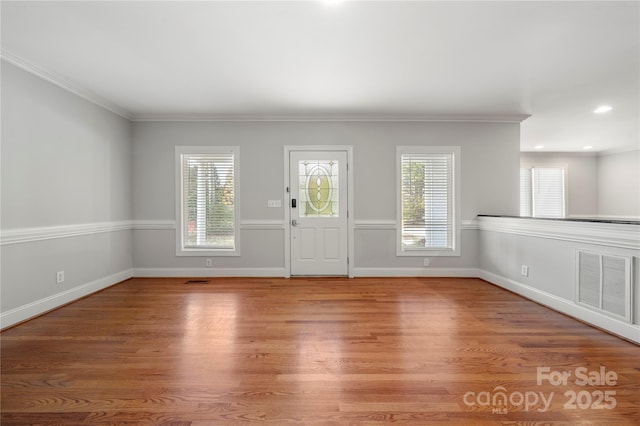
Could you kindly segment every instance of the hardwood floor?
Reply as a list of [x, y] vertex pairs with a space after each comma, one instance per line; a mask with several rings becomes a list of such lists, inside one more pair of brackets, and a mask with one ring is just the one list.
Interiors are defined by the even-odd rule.
[[[132, 279], [1, 333], [2, 353], [1, 425], [52, 424], [95, 425], [105, 424], [230, 425], [256, 421], [277, 424], [371, 424], [393, 422], [416, 424], [635, 424], [640, 423], [640, 348], [477, 279], [400, 278], [396, 279], [209, 279], [207, 283], [185, 284], [186, 279]], [[586, 375], [592, 385], [582, 384]], [[565, 385], [559, 379], [569, 374]]]

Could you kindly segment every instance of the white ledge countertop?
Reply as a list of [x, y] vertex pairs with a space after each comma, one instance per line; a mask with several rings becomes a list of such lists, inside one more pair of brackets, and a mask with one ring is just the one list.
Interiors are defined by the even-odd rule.
[[499, 215], [494, 215], [482, 214], [477, 217], [502, 218], [518, 219], [539, 220], [561, 221], [570, 222], [577, 222], [598, 223], [621, 224], [640, 225], [640, 219], [626, 218], [589, 217], [578, 217], [556, 218], [529, 217], [527, 216]]

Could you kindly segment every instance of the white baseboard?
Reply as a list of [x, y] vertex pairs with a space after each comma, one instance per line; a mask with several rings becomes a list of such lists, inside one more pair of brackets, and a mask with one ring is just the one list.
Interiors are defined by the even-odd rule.
[[476, 268], [432, 268], [428, 267], [400, 268], [386, 268], [364, 267], [354, 267], [354, 277], [459, 277], [474, 278], [479, 276], [480, 270]]
[[[135, 268], [133, 277], [286, 277], [285, 268]], [[467, 277], [471, 278], [478, 277], [480, 272], [475, 268], [360, 268], [356, 267], [354, 270], [354, 277]]]
[[580, 306], [570, 301], [512, 280], [480, 269], [478, 277], [498, 286], [506, 289], [557, 311], [563, 313], [634, 342], [640, 344], [640, 325], [630, 324]]
[[134, 268], [133, 273], [133, 277], [225, 277], [285, 277], [285, 268], [272, 268], [266, 267], [264, 268]]
[[2, 329], [43, 314], [59, 307], [128, 279], [133, 276], [133, 269], [128, 269], [109, 276], [98, 279], [86, 284], [75, 287], [53, 295], [4, 312], [0, 314], [0, 329]]

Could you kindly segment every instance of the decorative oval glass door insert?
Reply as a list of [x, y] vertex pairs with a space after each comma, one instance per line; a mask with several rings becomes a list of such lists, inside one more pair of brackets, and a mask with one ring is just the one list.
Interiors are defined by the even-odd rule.
[[303, 160], [299, 162], [299, 188], [300, 206], [299, 217], [338, 217], [338, 161], [330, 160]]

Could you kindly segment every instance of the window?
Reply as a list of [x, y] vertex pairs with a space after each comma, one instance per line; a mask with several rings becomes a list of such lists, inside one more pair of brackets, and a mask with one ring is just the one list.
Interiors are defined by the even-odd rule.
[[397, 147], [398, 211], [397, 254], [412, 256], [459, 256], [459, 195], [460, 147]]
[[339, 168], [339, 162], [336, 160], [299, 160], [298, 165], [299, 186], [298, 190], [300, 206], [298, 211], [299, 217], [312, 217], [316, 218], [333, 217], [339, 217], [339, 178], [338, 174]]
[[520, 168], [520, 215], [530, 217], [564, 218], [566, 213], [565, 188], [565, 171], [566, 167], [548, 166], [525, 166]]
[[238, 222], [238, 163], [239, 149], [235, 147], [176, 147], [176, 167], [177, 221], [176, 232], [177, 254], [183, 256], [239, 255]]

